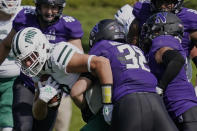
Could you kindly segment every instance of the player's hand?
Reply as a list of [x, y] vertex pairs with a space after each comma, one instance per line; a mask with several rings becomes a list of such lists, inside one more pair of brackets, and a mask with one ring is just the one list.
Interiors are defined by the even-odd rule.
[[59, 84], [50, 77], [49, 78], [48, 80], [47, 80], [45, 85], [42, 85], [40, 81], [38, 83], [38, 87], [40, 92], [39, 97], [39, 99], [43, 100], [46, 104], [47, 103], [56, 95], [60, 92], [62, 91], [59, 89], [58, 90]]
[[103, 109], [103, 114], [105, 122], [109, 124], [110, 125], [111, 125], [112, 113], [113, 109], [113, 105], [111, 104], [104, 104]]

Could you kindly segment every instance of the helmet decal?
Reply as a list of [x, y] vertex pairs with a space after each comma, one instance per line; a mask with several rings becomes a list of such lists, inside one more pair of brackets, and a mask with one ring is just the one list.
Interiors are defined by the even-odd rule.
[[157, 14], [156, 18], [155, 23], [166, 23], [166, 20], [167, 12], [162, 12], [164, 13], [157, 13]]

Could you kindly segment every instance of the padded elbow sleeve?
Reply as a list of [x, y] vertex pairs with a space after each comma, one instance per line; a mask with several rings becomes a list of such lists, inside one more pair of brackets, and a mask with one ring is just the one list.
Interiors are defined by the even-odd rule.
[[165, 70], [160, 81], [159, 82], [160, 89], [161, 87], [165, 92], [165, 90], [168, 85], [178, 74], [182, 68], [185, 63], [185, 60], [183, 56], [176, 50], [168, 50], [165, 52], [164, 53], [162, 57], [162, 62], [165, 68]]
[[185, 63], [185, 60], [183, 56], [176, 50], [168, 50], [165, 52], [164, 53], [162, 57], [162, 63], [166, 66], [171, 62], [178, 62], [177, 67], [179, 64], [182, 65]]

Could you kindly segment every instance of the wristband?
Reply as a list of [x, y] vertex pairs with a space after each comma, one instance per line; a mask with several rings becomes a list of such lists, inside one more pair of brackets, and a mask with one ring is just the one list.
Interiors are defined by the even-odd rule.
[[105, 104], [111, 104], [112, 102], [112, 84], [106, 84], [101, 86], [102, 90], [102, 103]]
[[88, 70], [88, 72], [91, 72], [91, 68], [90, 64], [93, 56], [96, 56], [94, 55], [90, 55], [88, 58], [87, 66]]

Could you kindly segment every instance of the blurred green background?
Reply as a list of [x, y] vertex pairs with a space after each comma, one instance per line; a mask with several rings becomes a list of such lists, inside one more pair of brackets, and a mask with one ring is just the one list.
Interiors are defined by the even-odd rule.
[[[129, 4], [133, 5], [136, 1], [137, 0], [66, 0], [67, 4], [63, 12], [64, 14], [72, 16], [76, 18], [81, 22], [83, 30], [84, 30], [84, 35], [82, 39], [83, 46], [86, 53], [88, 50], [88, 41], [89, 33], [91, 29], [99, 20], [107, 18], [113, 18], [117, 10], [118, 9], [122, 6], [128, 3]], [[73, 104], [73, 113], [70, 127], [70, 131], [79, 131], [81, 127], [85, 124], [82, 119], [81, 116], [81, 114], [78, 108]], [[197, 9], [197, 1], [195, 0], [185, 0], [184, 3], [185, 7], [196, 9]], [[22, 0], [22, 4], [25, 5], [34, 5], [33, 0]], [[193, 74], [196, 74], [196, 70], [195, 69]], [[195, 76], [194, 78], [193, 76], [193, 84], [194, 82]]]

